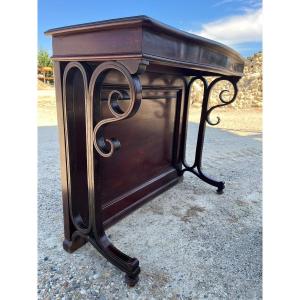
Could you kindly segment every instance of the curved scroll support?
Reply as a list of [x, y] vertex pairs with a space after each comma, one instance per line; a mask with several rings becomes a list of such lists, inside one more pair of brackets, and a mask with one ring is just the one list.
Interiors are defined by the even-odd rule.
[[198, 177], [198, 178], [211, 185], [217, 187], [217, 192], [218, 194], [222, 194], [225, 187], [225, 183], [222, 181], [217, 181], [213, 179], [212, 179], [204, 174], [201, 169], [194, 170], [196, 169], [189, 167], [182, 170], [182, 174], [186, 171], [188, 171], [192, 173]]
[[[89, 242], [109, 261], [121, 270], [126, 273], [125, 279], [128, 285], [133, 286], [138, 282], [138, 276], [140, 272], [139, 262], [136, 258], [132, 258], [123, 253], [112, 244], [105, 233], [103, 223], [101, 199], [95, 199], [94, 167], [94, 146], [98, 154], [104, 157], [110, 157], [120, 146], [120, 142], [115, 138], [104, 138], [104, 130], [105, 126], [111, 123], [126, 119], [134, 115], [138, 110], [142, 96], [142, 90], [138, 75], [131, 75], [126, 66], [118, 62], [102, 62], [93, 72], [89, 83], [88, 84], [90, 71], [84, 64], [77, 62], [69, 62], [65, 68], [63, 76], [63, 93], [64, 113], [68, 119], [67, 113], [73, 113], [74, 100], [81, 100], [85, 110], [80, 116], [85, 116], [85, 121], [84, 119], [86, 139], [84, 143], [86, 147], [86, 166], [87, 181], [79, 188], [86, 189], [87, 194], [80, 198], [76, 198], [76, 193], [72, 192], [71, 179], [71, 173], [69, 158], [67, 156], [68, 174], [68, 189], [70, 218], [72, 229], [72, 234], [64, 239], [63, 246], [67, 252], [72, 253], [87, 242]], [[95, 85], [99, 83], [101, 85], [106, 75], [111, 70], [116, 70], [123, 74], [128, 83], [129, 91], [115, 90], [111, 91], [108, 97], [108, 108], [114, 117], [99, 121], [93, 129], [93, 119], [94, 115], [93, 111], [96, 91]], [[74, 83], [70, 84], [67, 81], [75, 78], [77, 84], [80, 76], [82, 77], [82, 91], [84, 91], [81, 96], [74, 97], [73, 93]], [[117, 101], [121, 99], [129, 99], [129, 104], [124, 112]], [[87, 211], [82, 212], [83, 202], [85, 199], [88, 203]], [[68, 122], [65, 123], [65, 134], [68, 135]], [[67, 104], [68, 99], [72, 100], [69, 108]], [[66, 146], [69, 150], [69, 143], [66, 138]]]
[[[84, 97], [84, 111], [87, 112], [88, 90], [88, 80], [89, 72], [88, 67], [78, 62], [69, 62], [64, 70], [63, 77], [63, 108], [66, 120], [64, 128], [66, 137], [68, 135], [69, 129], [67, 114], [68, 91], [73, 90], [72, 86], [69, 86], [67, 80], [75, 75], [74, 71], [79, 71], [81, 75], [83, 83]], [[83, 233], [87, 233], [90, 232], [92, 226], [91, 221], [91, 211], [89, 210], [88, 214], [89, 216], [88, 221], [88, 225], [84, 222], [80, 211], [82, 207], [76, 198], [76, 192], [72, 196], [72, 175], [70, 169], [70, 158], [68, 154], [66, 157], [67, 162], [68, 184], [68, 192], [70, 217], [75, 228]], [[72, 241], [66, 241], [66, 243], [69, 243], [69, 249], [76, 247], [79, 243], [75, 243], [75, 246], [70, 246], [72, 243]], [[70, 150], [69, 140], [67, 137], [66, 142], [66, 148]], [[85, 133], [88, 137], [88, 128], [86, 127]], [[86, 171], [88, 174], [88, 169], [86, 165]], [[85, 200], [88, 202], [88, 199]], [[85, 183], [88, 184], [88, 182]]]
[[89, 240], [93, 245], [104, 257], [121, 270], [126, 273], [125, 280], [128, 285], [133, 286], [137, 283], [139, 279], [138, 276], [140, 272], [139, 262], [136, 258], [132, 258], [128, 256], [116, 248], [105, 234], [96, 240], [90, 238]]
[[102, 81], [106, 73], [110, 70], [116, 70], [122, 73], [128, 82], [129, 88], [129, 105], [126, 111], [123, 111], [118, 104], [118, 100], [125, 98], [127, 92], [114, 90], [109, 94], [108, 101], [108, 106], [110, 111], [114, 117], [102, 120], [96, 124], [93, 130], [93, 143], [96, 150], [102, 157], [109, 157], [113, 155], [113, 153], [121, 147], [120, 142], [115, 138], [104, 139], [104, 127], [108, 124], [126, 119], [134, 115], [139, 108], [142, 96], [142, 90], [140, 82], [137, 75], [131, 75], [123, 64], [116, 62], [104, 62], [98, 66], [92, 74], [89, 90], [91, 97], [91, 101], [94, 101], [94, 94], [95, 84], [98, 78]]
[[[115, 151], [121, 147], [120, 142], [115, 138], [104, 138], [104, 129], [106, 125], [126, 119], [134, 115], [139, 108], [142, 96], [142, 89], [138, 75], [131, 75], [125, 66], [120, 63], [112, 61], [101, 63], [93, 72], [89, 86], [88, 117], [89, 136], [88, 141], [89, 146], [88, 150], [89, 156], [89, 169], [94, 171], [94, 149], [103, 157], [111, 157]], [[109, 261], [121, 270], [126, 273], [125, 279], [128, 285], [133, 286], [138, 282], [138, 276], [140, 272], [139, 261], [135, 258], [131, 258], [116, 248], [110, 241], [105, 232], [103, 224], [102, 207], [101, 199], [95, 199], [94, 191], [95, 187], [93, 171], [90, 176], [91, 187], [89, 197], [90, 209], [92, 213], [93, 227], [89, 235], [83, 235], [82, 232], [77, 231], [74, 237], [79, 235], [85, 238]], [[114, 117], [102, 120], [93, 127], [93, 119], [94, 115], [93, 111], [95, 102], [98, 99], [94, 96], [96, 83], [101, 85], [106, 75], [111, 70], [116, 70], [123, 74], [127, 81], [129, 86], [129, 92], [118, 90], [112, 90], [108, 96], [108, 108]], [[124, 98], [129, 99], [129, 104], [124, 112], [117, 101]]]
[[98, 251], [110, 262], [122, 271], [126, 273], [125, 277], [125, 281], [129, 286], [133, 286], [137, 283], [139, 279], [139, 275], [140, 271], [139, 262], [136, 258], [132, 258], [128, 256], [116, 248], [111, 242], [107, 236], [104, 232], [101, 236], [96, 238], [91, 235], [86, 236], [79, 231], [75, 231], [72, 236], [72, 241], [76, 241], [80, 242], [85, 240], [91, 243], [96, 249]]
[[223, 97], [225, 93], [229, 94], [230, 92], [229, 90], [225, 89], [221, 91], [219, 95], [219, 99], [221, 102], [221, 104], [218, 104], [213, 106], [207, 110], [206, 120], [208, 124], [212, 125], [210, 126], [215, 126], [219, 124], [221, 120], [217, 115], [217, 120], [216, 122], [212, 122], [210, 118], [210, 115], [213, 110], [219, 107], [225, 106], [230, 104], [234, 102], [238, 93], [238, 90], [237, 85], [238, 79], [236, 77], [230, 78], [232, 79], [225, 77], [220, 77], [211, 82], [211, 83], [209, 87], [209, 93], [215, 85], [215, 84], [221, 81], [229, 81], [233, 87], [234, 91], [233, 94], [229, 100], [227, 100]]
[[[208, 106], [207, 105], [208, 97], [207, 98], [208, 92], [208, 83], [206, 79], [204, 77], [200, 76], [196, 76], [191, 79], [186, 88], [185, 111], [185, 119], [183, 133], [183, 138], [184, 140], [182, 144], [183, 151], [182, 156], [182, 163], [185, 167], [186, 168], [182, 170], [183, 173], [186, 169], [194, 169], [196, 166], [196, 161], [200, 159], [198, 158], [197, 157], [197, 153], [202, 152], [202, 148], [200, 152], [198, 149], [199, 145], [200, 133], [204, 131], [204, 126], [203, 117], [201, 114], [201, 118], [199, 126], [197, 143], [196, 156], [193, 165], [191, 166], [188, 164], [185, 158], [186, 136], [187, 138], [187, 126], [189, 109], [190, 97], [190, 93], [193, 85], [196, 80], [198, 80], [202, 81], [204, 87], [203, 100], [202, 102], [204, 106]], [[202, 110], [203, 112], [203, 107]]]
[[[215, 79], [209, 84], [206, 79], [202, 76], [194, 76], [190, 81], [187, 88], [185, 103], [185, 116], [186, 120], [183, 131], [184, 132], [183, 136], [184, 142], [182, 143], [184, 151], [185, 152], [185, 143], [187, 132], [187, 123], [190, 93], [193, 83], [197, 80], [201, 80], [204, 86], [204, 89], [202, 105], [201, 115], [198, 132], [196, 151], [195, 158], [193, 165], [188, 165], [185, 159], [185, 153], [182, 153], [182, 163], [184, 167], [180, 172], [182, 175], [186, 170], [192, 173], [205, 182], [216, 187], [217, 187], [217, 193], [221, 194], [225, 187], [225, 183], [222, 181], [217, 181], [210, 178], [205, 175], [202, 171], [202, 158], [203, 148], [205, 133], [205, 128], [206, 122], [211, 125], [214, 126], [220, 123], [220, 119], [218, 116], [216, 122], [214, 122], [210, 119], [210, 115], [213, 110], [219, 107], [231, 104], [235, 100], [238, 93], [237, 83], [241, 77], [222, 76]], [[234, 91], [232, 97], [228, 100], [224, 99], [224, 95], [230, 91], [224, 88], [219, 94], [219, 98], [222, 103], [215, 105], [208, 109], [208, 104], [211, 94], [213, 88], [219, 81], [227, 81], [231, 83], [233, 87]]]

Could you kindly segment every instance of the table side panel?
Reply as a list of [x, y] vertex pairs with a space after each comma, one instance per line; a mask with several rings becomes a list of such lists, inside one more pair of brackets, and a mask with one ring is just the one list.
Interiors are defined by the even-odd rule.
[[78, 33], [62, 36], [53, 36], [53, 53], [54, 57], [61, 57], [65, 56], [70, 58], [74, 56], [75, 57], [101, 56], [110, 55], [135, 54], [141, 54], [141, 37], [142, 35], [141, 28], [138, 27], [134, 28], [122, 28], [111, 30], [86, 32], [85, 34]]
[[[121, 143], [121, 149], [108, 158], [103, 158], [96, 153], [94, 157], [95, 161], [95, 200], [102, 203], [104, 220], [109, 223], [124, 216], [147, 200], [155, 191], [173, 184], [178, 181], [178, 175], [175, 167], [178, 167], [178, 151], [179, 143], [174, 143], [174, 137], [179, 139], [180, 132], [173, 132], [181, 128], [175, 124], [181, 122], [181, 107], [182, 98], [183, 80], [170, 75], [146, 73], [141, 76], [143, 87], [143, 98], [138, 112], [131, 118], [110, 124], [105, 130], [105, 137], [116, 137]], [[111, 117], [107, 103], [107, 95], [110, 89], [124, 89], [124, 85], [119, 86], [114, 85], [117, 75], [111, 75], [112, 84], [106, 79], [106, 87], [101, 90], [101, 112], [99, 120]]]
[[[189, 63], [204, 69], [204, 71], [207, 67], [216, 68], [220, 68], [220, 70], [226, 70], [232, 72], [242, 73], [244, 65], [239, 58], [237, 58], [229, 52], [215, 46], [211, 47], [207, 44], [186, 39], [181, 39], [177, 36], [168, 35], [168, 34], [156, 31], [150, 28], [143, 28], [143, 43], [142, 47], [143, 51], [143, 55], [147, 56], [148, 55], [158, 59], [161, 58], [171, 61], [176, 61], [180, 63]], [[158, 48], [157, 45], [161, 45]]]

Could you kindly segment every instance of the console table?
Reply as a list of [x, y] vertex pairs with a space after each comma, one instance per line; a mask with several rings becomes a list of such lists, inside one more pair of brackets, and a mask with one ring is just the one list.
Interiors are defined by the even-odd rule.
[[[52, 36], [54, 69], [59, 133], [65, 240], [62, 245], [66, 251], [73, 252], [88, 241], [109, 261], [125, 273], [126, 282], [131, 286], [136, 284], [140, 272], [139, 261], [128, 256], [115, 247], [105, 233], [106, 229], [152, 198], [179, 182], [185, 172], [191, 172], [205, 182], [217, 188], [217, 192], [222, 193], [225, 183], [208, 177], [201, 170], [202, 153], [206, 122], [213, 126], [220, 122], [219, 117], [215, 123], [210, 118], [210, 114], [215, 108], [233, 103], [237, 94], [237, 83], [243, 74], [244, 60], [237, 52], [222, 44], [178, 30], [145, 16], [138, 16], [51, 29], [45, 33]], [[195, 80], [201, 80], [204, 88], [201, 115], [198, 133], [194, 163], [190, 166], [185, 159], [185, 147], [188, 117], [190, 90]], [[226, 80], [232, 86], [233, 92], [228, 99], [228, 90], [219, 91], [219, 104], [208, 107], [211, 89], [219, 82]], [[207, 76], [215, 78], [208, 81]]]

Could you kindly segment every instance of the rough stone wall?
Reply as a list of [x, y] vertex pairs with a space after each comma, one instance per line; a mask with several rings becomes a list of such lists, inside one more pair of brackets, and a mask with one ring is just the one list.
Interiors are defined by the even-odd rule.
[[[244, 76], [240, 80], [238, 84], [239, 92], [237, 98], [230, 106], [237, 109], [248, 108], [262, 108], [262, 52], [259, 52], [246, 59], [244, 71]], [[220, 81], [215, 87], [212, 91], [210, 101], [210, 106], [216, 104], [221, 103], [218, 97], [220, 93], [223, 89], [228, 89], [231, 93], [224, 93], [223, 96], [225, 100], [229, 100], [232, 93], [233, 89], [230, 83], [224, 81]], [[192, 104], [199, 102], [202, 98], [203, 92], [202, 83], [196, 81], [192, 88], [191, 95], [191, 100]], [[210, 82], [214, 79], [211, 77], [206, 79]]]

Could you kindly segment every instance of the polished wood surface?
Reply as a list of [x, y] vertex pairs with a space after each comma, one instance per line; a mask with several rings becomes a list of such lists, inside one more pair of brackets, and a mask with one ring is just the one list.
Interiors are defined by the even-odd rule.
[[[96, 197], [101, 199], [103, 206], [105, 225], [116, 219], [115, 214], [119, 217], [125, 214], [129, 206], [131, 211], [135, 205], [141, 205], [140, 198], [159, 189], [170, 181], [174, 181], [178, 176], [175, 166], [179, 166], [179, 143], [175, 148], [173, 144], [174, 138], [180, 139], [180, 134], [175, 127], [175, 120], [177, 111], [182, 114], [179, 108], [183, 106], [181, 92], [185, 83], [183, 79], [174, 76], [145, 72], [140, 78], [143, 88], [142, 101], [138, 113], [129, 119], [125, 120], [121, 124], [115, 123], [110, 125], [105, 132], [106, 136], [118, 137], [122, 145], [122, 151], [118, 151], [114, 156], [105, 159], [97, 154], [95, 162], [95, 189]], [[99, 115], [95, 117], [95, 122], [110, 117], [110, 112], [107, 105], [107, 91], [124, 89], [125, 84], [115, 71], [107, 75], [100, 101]], [[123, 100], [119, 104], [125, 108], [128, 101]], [[173, 152], [178, 153], [173, 156]]]
[[206, 70], [210, 72], [218, 72], [222, 74], [242, 76], [244, 60], [237, 52], [222, 44], [202, 37], [179, 30], [155, 20], [146, 16], [138, 16], [136, 17], [124, 18], [77, 25], [53, 29], [45, 33], [53, 36], [53, 59], [58, 60], [74, 60], [78, 61], [89, 60], [107, 60], [112, 59], [117, 56], [126, 59], [145, 59], [160, 64], [175, 65], [190, 68], [197, 70]]
[[[214, 108], [232, 103], [237, 95], [237, 83], [243, 72], [244, 62], [238, 53], [223, 45], [173, 28], [145, 16], [139, 16], [65, 27], [47, 31], [53, 38], [53, 52], [60, 150], [61, 173], [65, 239], [63, 243], [64, 249], [70, 253], [82, 246], [85, 242], [89, 242], [107, 259], [126, 274], [126, 282], [132, 286], [137, 283], [140, 270], [139, 261], [124, 254], [114, 246], [105, 233], [105, 229], [112, 225], [145, 203], [180, 181], [185, 171], [190, 171], [204, 181], [218, 188], [218, 192], [222, 192], [225, 187], [224, 183], [207, 177], [201, 170], [201, 163], [206, 121], [213, 126], [208, 116]], [[192, 84], [197, 79], [202, 80], [204, 87], [203, 102], [197, 142], [195, 162], [191, 167], [185, 161], [185, 143], [188, 117], [189, 97]], [[208, 103], [211, 90], [219, 80], [227, 80], [233, 87], [235, 92], [232, 98], [226, 100], [223, 96], [226, 90], [221, 91], [219, 97], [221, 104], [209, 108]], [[204, 76], [218, 76], [210, 84]]]

